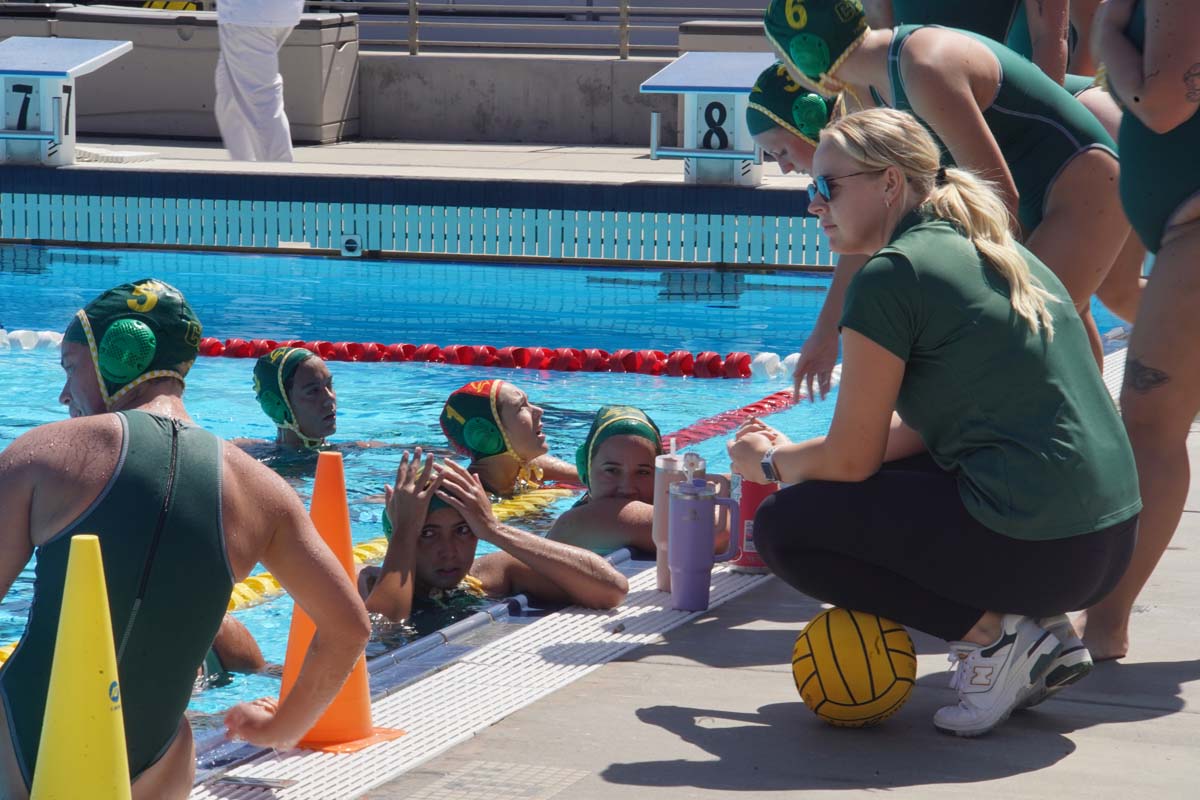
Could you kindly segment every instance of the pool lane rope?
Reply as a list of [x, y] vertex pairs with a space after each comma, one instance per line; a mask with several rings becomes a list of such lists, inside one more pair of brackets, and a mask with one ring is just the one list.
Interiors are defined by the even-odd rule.
[[[488, 345], [395, 344], [261, 339], [217, 339], [209, 337], [201, 340], [199, 354], [212, 357], [257, 358], [280, 346], [304, 348], [327, 361], [362, 362], [410, 362], [574, 372], [621, 372], [674, 377], [717, 378], [759, 378], [774, 379], [791, 376], [799, 357], [797, 352], [782, 358], [774, 352], [747, 353], [735, 350], [723, 356], [713, 351], [701, 352], [621, 349], [611, 352], [598, 348], [496, 347]], [[62, 334], [54, 331], [17, 330], [10, 332], [0, 329], [0, 353], [46, 349], [61, 346]]]
[[477, 345], [396, 344], [260, 339], [226, 339], [204, 338], [200, 344], [200, 354], [211, 357], [258, 358], [279, 346], [307, 349], [327, 361], [368, 362], [411, 362], [571, 372], [621, 372], [676, 377], [721, 378], [780, 377], [791, 373], [800, 354], [793, 354], [781, 359], [777, 353], [765, 352], [754, 355], [737, 350], [724, 356], [712, 351], [701, 352], [621, 349], [611, 352], [596, 348], [560, 348]]

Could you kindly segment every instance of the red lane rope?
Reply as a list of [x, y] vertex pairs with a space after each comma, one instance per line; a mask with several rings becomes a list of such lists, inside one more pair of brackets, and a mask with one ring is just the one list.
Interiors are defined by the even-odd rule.
[[793, 390], [789, 388], [773, 393], [754, 403], [742, 407], [721, 412], [714, 416], [702, 419], [675, 432], [663, 435], [662, 439], [665, 444], [674, 438], [678, 449], [699, 443], [734, 430], [751, 417], [768, 415], [782, 411], [795, 404], [792, 398]]
[[[737, 409], [728, 410], [698, 421], [673, 433], [666, 434], [662, 438], [665, 444], [675, 437], [677, 449], [699, 443], [734, 430], [751, 417], [759, 417], [777, 413], [792, 407], [796, 402], [793, 398], [793, 389], [781, 389], [756, 402]], [[841, 364], [834, 367], [831, 377], [831, 387], [840, 384]], [[808, 392], [802, 388], [800, 399], [808, 398]]]
[[687, 376], [702, 378], [750, 378], [752, 357], [747, 353], [735, 351], [722, 358], [718, 353], [707, 351], [696, 354], [681, 350], [668, 353], [658, 350], [637, 350], [621, 349], [613, 352], [592, 348], [503, 347], [498, 349], [489, 345], [450, 345], [443, 347], [430, 343], [421, 345], [291, 340], [287, 341], [204, 338], [200, 342], [201, 355], [240, 358], [258, 358], [280, 345], [307, 349], [326, 360], [361, 362], [419, 362], [576, 372], [624, 372], [678, 377]]

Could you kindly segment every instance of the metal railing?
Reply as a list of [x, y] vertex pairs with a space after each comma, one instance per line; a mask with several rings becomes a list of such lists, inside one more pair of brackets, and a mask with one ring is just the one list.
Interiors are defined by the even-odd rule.
[[391, 2], [345, 0], [306, 3], [307, 11], [354, 11], [360, 13], [360, 48], [401, 49], [415, 56], [423, 51], [479, 51], [514, 52], [529, 51], [615, 55], [624, 60], [631, 55], [674, 55], [677, 51], [678, 23], [696, 19], [739, 20], [761, 20], [761, 6], [748, 0], [746, 7], [728, 7], [632, 5], [629, 0], [616, 0], [607, 5], [597, 5], [591, 0], [580, 0], [575, 3], [460, 3], [453, 0], [402, 0]]
[[[748, 21], [762, 19], [762, 0], [690, 0], [697, 5], [673, 5], [687, 0], [642, 0], [639, 6], [628, 0], [608, 0], [608, 5], [597, 5], [598, 0], [520, 0], [484, 3], [449, 0], [307, 0], [305, 10], [312, 13], [358, 12], [360, 48], [408, 51], [415, 56], [423, 51], [580, 53], [629, 59], [630, 55], [676, 55], [679, 23], [694, 20]], [[140, 8], [153, 7], [147, 0], [96, 0], [104, 4]], [[192, 10], [214, 11], [220, 0], [191, 0]], [[175, 1], [152, 4], [179, 15], [189, 11]], [[721, 3], [706, 7], [705, 2]]]

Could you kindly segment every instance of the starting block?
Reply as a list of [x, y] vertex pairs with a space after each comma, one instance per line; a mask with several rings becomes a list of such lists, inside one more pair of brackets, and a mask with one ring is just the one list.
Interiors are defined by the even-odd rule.
[[776, 55], [768, 52], [687, 52], [640, 84], [641, 93], [680, 94], [683, 98], [683, 148], [667, 148], [658, 146], [660, 121], [657, 111], [651, 114], [651, 159], [680, 158], [684, 160], [685, 183], [757, 186], [761, 181], [762, 153], [751, 137], [745, 118], [750, 93], [759, 74], [776, 61]]
[[123, 41], [13, 36], [0, 43], [0, 75], [4, 112], [3, 126], [0, 130], [0, 163], [41, 164], [48, 166], [61, 166], [75, 163], [76, 124], [75, 79], [92, 72], [132, 50], [132, 42]]

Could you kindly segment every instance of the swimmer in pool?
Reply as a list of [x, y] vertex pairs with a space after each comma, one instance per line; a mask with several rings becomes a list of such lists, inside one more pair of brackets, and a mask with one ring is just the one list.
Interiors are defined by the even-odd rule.
[[256, 398], [265, 413], [277, 426], [276, 446], [295, 450], [316, 449], [324, 445], [327, 437], [337, 431], [337, 397], [329, 368], [323, 360], [307, 349], [291, 347], [278, 347], [257, 360], [254, 370], [254, 386]]
[[502, 380], [471, 381], [447, 397], [440, 419], [443, 432], [456, 451], [470, 459], [470, 471], [479, 475], [487, 491], [498, 496], [508, 496], [548, 481], [578, 483], [579, 475], [575, 467], [548, 454], [545, 435], [542, 430], [543, 409], [529, 402], [527, 395], [513, 384]]
[[303, 454], [329, 448], [340, 450], [362, 449], [393, 446], [386, 442], [365, 441], [329, 443], [326, 438], [336, 433], [338, 401], [331, 372], [326, 362], [307, 349], [282, 346], [256, 360], [254, 371], [255, 396], [264, 412], [277, 427], [277, 438], [271, 443], [256, 439], [237, 439], [232, 442], [260, 460], [270, 461], [281, 453]]
[[[360, 591], [365, 593], [368, 611], [394, 623], [408, 621], [421, 605], [451, 592], [466, 592], [497, 599], [522, 592], [544, 604], [569, 604], [605, 609], [617, 606], [629, 591], [626, 578], [604, 559], [591, 552], [542, 537], [499, 522], [493, 514], [490, 499], [480, 477], [448, 458], [438, 463], [418, 448], [412, 456], [406, 450], [398, 468], [394, 485], [386, 487], [387, 517], [394, 530], [382, 568], [365, 568], [360, 575]], [[475, 558], [479, 539], [495, 545], [500, 551]]]
[[[549, 538], [604, 553], [628, 546], [651, 553], [655, 551], [651, 532], [653, 517], [655, 458], [663, 452], [660, 432], [651, 418], [643, 410], [630, 406], [601, 406], [595, 417], [585, 440], [577, 450], [577, 469], [588, 492], [575, 506], [561, 515], [550, 531]], [[722, 509], [718, 518], [719, 529], [715, 552], [723, 552], [728, 542], [728, 523]], [[717, 483], [723, 494], [728, 495], [729, 483], [723, 476], [710, 475], [709, 479]]]

